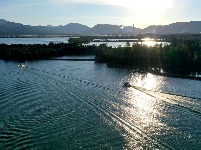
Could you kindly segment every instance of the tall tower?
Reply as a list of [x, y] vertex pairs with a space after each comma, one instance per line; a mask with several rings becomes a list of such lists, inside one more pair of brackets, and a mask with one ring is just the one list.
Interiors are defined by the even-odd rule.
[[133, 38], [135, 34], [135, 28], [133, 23]]

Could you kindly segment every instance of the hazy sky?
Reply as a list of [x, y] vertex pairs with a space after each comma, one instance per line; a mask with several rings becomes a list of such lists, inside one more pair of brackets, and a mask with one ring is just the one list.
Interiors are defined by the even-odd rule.
[[21, 23], [28, 25], [65, 25], [69, 23], [80, 23], [92, 27], [96, 24], [108, 24], [127, 25], [131, 26], [135, 23], [135, 27], [144, 28], [150, 25], [162, 25], [169, 24], [174, 22], [178, 22], [201, 21], [201, 0], [0, 0], [0, 18], [10, 21]]

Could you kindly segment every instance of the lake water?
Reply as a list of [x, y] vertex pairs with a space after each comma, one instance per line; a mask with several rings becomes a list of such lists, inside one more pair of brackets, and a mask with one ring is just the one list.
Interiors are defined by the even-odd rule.
[[[201, 145], [201, 81], [157, 76], [156, 75], [136, 72], [132, 70], [108, 68], [105, 64], [101, 64], [90, 61], [34, 61], [24, 62], [28, 66], [22, 69], [18, 67], [20, 63], [0, 60], [0, 149], [66, 149], [70, 150], [79, 149], [121, 149], [192, 149], [200, 149]], [[127, 81], [133, 86], [128, 88], [123, 86], [124, 81]]]
[[[0, 44], [9, 44], [7, 45], [14, 44], [49, 44], [51, 42], [58, 43], [62, 42], [64, 43], [68, 43], [68, 39], [70, 38], [66, 37], [64, 38], [0, 38]], [[125, 42], [119, 42], [115, 41], [111, 42], [91, 42], [87, 45], [92, 45], [94, 44], [98, 46], [99, 45], [103, 43], [107, 43], [108, 46], [117, 47], [120, 45], [122, 46], [122, 47], [126, 45], [126, 41], [124, 38]], [[161, 44], [169, 44], [166, 42], [161, 42], [149, 41], [145, 41], [142, 43], [150, 46], [156, 45], [154, 44], [158, 43], [157, 44], [163, 43]], [[130, 42], [131, 45], [136, 42]], [[137, 43], [141, 44], [141, 42], [139, 42]], [[130, 40], [132, 39], [127, 39]]]
[[[89, 46], [90, 45], [94, 45], [98, 46], [103, 43], [107, 43], [108, 46], [117, 47], [119, 46], [124, 47], [125, 46], [127, 42], [126, 41], [124, 42], [119, 42], [115, 41], [113, 42], [90, 42]], [[129, 42], [131, 47], [133, 43], [144, 44], [144, 45], [153, 46], [156, 44], [161, 44], [162, 43], [162, 45], [169, 44], [168, 42], [161, 42], [149, 41], [143, 41], [145, 42], [140, 43], [142, 42]]]
[[0, 44], [4, 44], [2, 43], [10, 45], [11, 44], [49, 44], [51, 42], [58, 43], [62, 42], [64, 43], [68, 43], [68, 39], [70, 38], [65, 37], [67, 38], [0, 38]]

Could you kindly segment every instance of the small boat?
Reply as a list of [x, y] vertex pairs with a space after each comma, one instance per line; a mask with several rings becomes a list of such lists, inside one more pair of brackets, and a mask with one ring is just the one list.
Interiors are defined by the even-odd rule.
[[21, 64], [17, 66], [20, 67], [22, 69], [26, 67], [27, 66], [21, 63]]
[[125, 87], [131, 87], [130, 83], [128, 82], [124, 82], [123, 85]]

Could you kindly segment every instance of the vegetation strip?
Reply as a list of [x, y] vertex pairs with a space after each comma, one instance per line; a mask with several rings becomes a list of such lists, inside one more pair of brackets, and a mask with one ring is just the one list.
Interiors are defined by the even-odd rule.
[[[147, 71], [151, 71], [156, 74], [163, 75], [193, 79], [194, 77], [189, 76], [190, 72], [197, 73], [201, 72], [201, 41], [194, 38], [186, 39], [177, 38], [177, 36], [171, 38], [173, 41], [169, 44], [164, 45], [160, 44], [157, 44], [153, 46], [148, 46], [142, 43], [134, 43], [131, 45], [128, 41], [124, 47], [120, 45], [117, 47], [113, 47], [109, 46], [105, 43], [98, 45], [100, 46], [90, 45], [84, 45], [80, 43], [86, 43], [90, 41], [89, 37], [85, 37], [75, 38], [75, 42], [70, 38], [68, 43], [54, 43], [52, 42], [47, 45], [35, 44], [34, 45], [16, 44], [8, 45], [4, 44], [0, 44], [0, 58], [6, 60], [18, 61], [35, 60], [55, 60], [55, 56], [56, 57], [71, 55], [72, 56], [95, 55], [95, 59], [56, 59], [57, 60], [87, 61], [94, 61], [106, 63], [112, 67], [116, 67], [129, 66], [129, 68], [133, 68], [140, 69]], [[200, 76], [195, 78], [200, 80]]]

